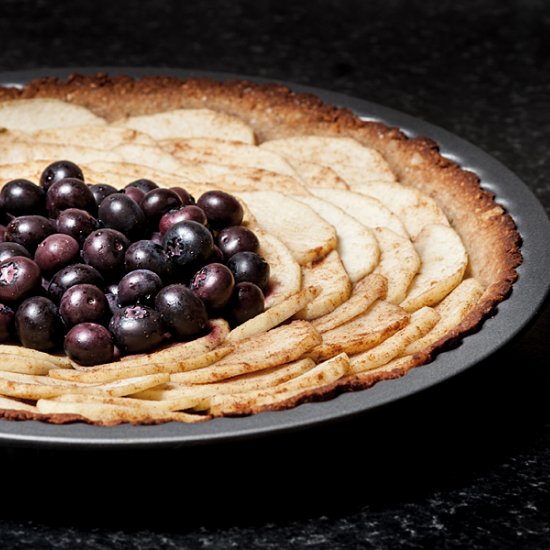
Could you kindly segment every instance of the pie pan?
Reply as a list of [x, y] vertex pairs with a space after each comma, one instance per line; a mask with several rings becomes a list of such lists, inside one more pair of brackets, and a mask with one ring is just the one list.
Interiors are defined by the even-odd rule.
[[[263, 413], [243, 418], [221, 418], [198, 424], [169, 423], [153, 426], [122, 425], [111, 427], [100, 427], [83, 424], [52, 425], [34, 421], [0, 421], [0, 442], [4, 445], [15, 445], [49, 447], [110, 448], [177, 446], [209, 444], [299, 429], [359, 414], [393, 403], [438, 384], [478, 364], [516, 336], [541, 309], [550, 287], [550, 255], [546, 254], [547, 244], [550, 240], [550, 223], [542, 206], [524, 183], [500, 163], [476, 147], [438, 127], [394, 110], [363, 100], [319, 89], [284, 83], [294, 91], [313, 93], [328, 103], [349, 108], [360, 117], [400, 128], [409, 136], [428, 136], [439, 144], [441, 153], [479, 176], [483, 188], [495, 193], [496, 199], [511, 215], [523, 240], [522, 249], [523, 263], [518, 269], [519, 277], [510, 296], [498, 306], [497, 314], [485, 321], [479, 331], [466, 337], [458, 347], [441, 354], [431, 363], [412, 370], [405, 377], [377, 384], [368, 390], [346, 393], [328, 401], [304, 404], [289, 410]], [[148, 75], [166, 75], [180, 78], [205, 76], [216, 80], [235, 79], [260, 80], [243, 76], [197, 71], [140, 68], [89, 68], [45, 69], [0, 74], [0, 85], [18, 85], [44, 75], [63, 77], [75, 72], [85, 74], [101, 71], [111, 74], [123, 74], [136, 77]]]

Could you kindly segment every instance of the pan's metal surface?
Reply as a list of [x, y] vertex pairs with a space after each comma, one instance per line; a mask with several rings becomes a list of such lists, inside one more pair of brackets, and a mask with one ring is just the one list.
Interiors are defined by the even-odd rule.
[[[40, 423], [0, 421], [0, 445], [79, 448], [146, 448], [211, 444], [290, 431], [341, 419], [387, 405], [434, 386], [478, 364], [516, 336], [539, 312], [550, 290], [550, 255], [547, 250], [550, 239], [550, 222], [541, 204], [524, 183], [501, 163], [471, 144], [440, 128], [405, 114], [370, 102], [323, 90], [286, 83], [294, 90], [314, 93], [329, 103], [348, 107], [364, 118], [377, 120], [400, 128], [410, 136], [421, 135], [429, 136], [439, 143], [442, 153], [480, 176], [483, 187], [495, 193], [498, 201], [513, 216], [523, 240], [522, 251], [525, 260], [518, 270], [519, 278], [510, 297], [498, 306], [498, 314], [486, 321], [480, 331], [465, 338], [459, 347], [441, 354], [434, 362], [412, 371], [405, 378], [379, 383], [369, 390], [344, 394], [328, 402], [306, 404], [287, 411], [260, 414], [244, 418], [223, 418], [195, 425], [170, 423], [157, 426], [133, 426], [125, 425], [108, 428], [77, 424], [59, 426]], [[235, 75], [175, 69], [109, 67], [105, 68], [51, 68], [0, 74], [0, 85], [19, 85], [39, 76], [50, 75], [64, 77], [71, 73], [95, 73], [100, 70], [112, 74], [124, 74], [137, 77], [156, 74], [181, 77], [206, 76], [216, 79], [238, 78], [257, 79]]]

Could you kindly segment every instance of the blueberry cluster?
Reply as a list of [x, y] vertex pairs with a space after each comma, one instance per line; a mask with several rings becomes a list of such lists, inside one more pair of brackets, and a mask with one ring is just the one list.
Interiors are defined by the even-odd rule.
[[39, 186], [25, 179], [16, 179], [5, 184], [0, 193], [0, 296], [0, 342], [17, 339], [23, 346], [43, 351], [55, 351], [63, 345], [67, 355], [82, 366], [110, 362], [120, 355], [148, 352], [169, 341], [194, 339], [205, 332], [209, 317], [225, 317], [233, 326], [242, 323], [263, 311], [265, 290], [269, 279], [269, 265], [258, 253], [259, 242], [255, 234], [242, 225], [243, 209], [236, 197], [221, 191], [207, 191], [196, 201], [183, 187], [162, 188], [148, 179], [135, 180], [121, 191], [107, 184], [86, 184], [81, 169], [74, 163], [64, 160], [50, 164], [42, 173]]

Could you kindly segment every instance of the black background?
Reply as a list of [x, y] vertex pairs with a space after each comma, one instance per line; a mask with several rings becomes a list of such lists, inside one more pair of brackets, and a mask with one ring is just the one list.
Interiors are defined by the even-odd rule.
[[[13, 449], [1, 449], [0, 546], [4, 548], [279, 548], [292, 547], [337, 548], [456, 547], [481, 548], [544, 548], [550, 545], [550, 439], [549, 308], [530, 329], [490, 360], [433, 390], [355, 420], [292, 435], [223, 446], [153, 452], [61, 452]], [[67, 66], [132, 66], [177, 67], [237, 73], [312, 85], [375, 101], [444, 127], [492, 154], [516, 173], [550, 210], [550, 3], [543, 1], [409, 2], [403, 0], [290, 2], [286, 1], [187, 2], [155, 1], [36, 2], [3, 0], [0, 6], [0, 71]]]

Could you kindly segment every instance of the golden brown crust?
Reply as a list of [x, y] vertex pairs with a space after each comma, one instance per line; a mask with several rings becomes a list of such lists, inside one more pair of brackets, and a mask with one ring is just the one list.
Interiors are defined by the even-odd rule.
[[88, 420], [78, 415], [68, 414], [43, 414], [22, 410], [0, 409], [0, 418], [8, 420], [33, 420], [44, 421], [55, 424], [64, 424], [73, 422], [84, 421]]
[[[523, 261], [519, 249], [521, 240], [512, 219], [494, 199], [493, 194], [482, 189], [479, 178], [440, 154], [437, 144], [429, 138], [409, 138], [401, 131], [378, 122], [362, 121], [349, 110], [326, 104], [313, 95], [296, 93], [284, 86], [276, 84], [260, 84], [243, 81], [218, 82], [207, 79], [182, 80], [171, 77], [146, 77], [138, 80], [127, 76], [112, 77], [101, 73], [93, 76], [73, 75], [64, 81], [54, 77], [46, 77], [30, 82], [21, 90], [0, 88], [0, 100], [39, 97], [53, 97], [80, 104], [111, 121], [129, 115], [148, 114], [178, 108], [209, 108], [238, 116], [253, 127], [259, 141], [305, 134], [352, 137], [382, 154], [401, 183], [417, 188], [436, 200], [465, 244], [470, 261], [467, 275], [476, 277], [486, 289], [479, 302], [458, 327], [421, 354], [415, 357], [414, 366], [431, 360], [438, 351], [447, 347], [466, 334], [479, 328], [483, 319], [493, 313], [497, 304], [507, 296], [517, 276], [516, 268]], [[285, 408], [303, 402], [328, 398], [337, 393], [369, 387], [379, 380], [404, 375], [401, 371], [348, 378], [322, 391], [306, 392], [284, 404]], [[6, 418], [6, 410], [0, 414]]]

